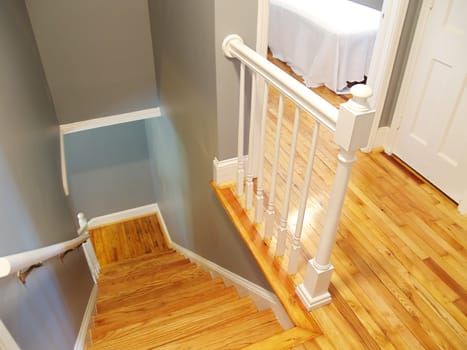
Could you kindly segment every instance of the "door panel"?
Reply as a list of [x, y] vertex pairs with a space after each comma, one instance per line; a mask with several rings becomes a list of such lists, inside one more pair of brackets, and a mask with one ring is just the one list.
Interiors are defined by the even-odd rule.
[[467, 70], [467, 21], [463, 18], [467, 11], [467, 0], [439, 0], [434, 3], [422, 40], [411, 82], [410, 81], [406, 101], [394, 151], [401, 158], [457, 202], [462, 199], [467, 188], [467, 98], [466, 94]]

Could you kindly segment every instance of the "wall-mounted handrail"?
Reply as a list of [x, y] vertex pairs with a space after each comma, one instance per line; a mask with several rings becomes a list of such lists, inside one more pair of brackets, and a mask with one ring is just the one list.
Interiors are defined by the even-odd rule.
[[260, 75], [283, 94], [290, 98], [294, 103], [314, 117], [318, 122], [332, 131], [335, 131], [338, 118], [338, 109], [331, 104], [283, 71], [253, 50], [245, 45], [241, 37], [233, 33], [225, 38], [222, 45], [225, 55], [230, 58], [236, 58], [253, 71]]
[[70, 240], [44, 247], [11, 255], [0, 257], [0, 279], [16, 273], [20, 276], [21, 272], [29, 269], [33, 266], [37, 266], [52, 258], [63, 255], [70, 250], [77, 248], [87, 240], [89, 239], [89, 236], [87, 224], [81, 226], [81, 221], [80, 224], [81, 228], [77, 231], [78, 237]]

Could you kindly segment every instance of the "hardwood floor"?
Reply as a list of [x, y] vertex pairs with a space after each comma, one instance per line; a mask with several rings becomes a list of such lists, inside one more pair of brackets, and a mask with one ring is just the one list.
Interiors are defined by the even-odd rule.
[[167, 242], [162, 232], [158, 221], [156, 215], [149, 215], [98, 227], [89, 231], [90, 235], [100, 266], [104, 266], [113, 263], [127, 259], [138, 257], [144, 254], [154, 253], [163, 251], [168, 248]]
[[[378, 151], [367, 154], [359, 153], [353, 169], [332, 258], [335, 269], [330, 289], [333, 300], [331, 304], [310, 312], [323, 334], [297, 349], [463, 349], [467, 348], [467, 276], [466, 269], [467, 217], [459, 214], [454, 203], [432, 185], [410, 171], [395, 158]], [[307, 260], [315, 254], [337, 163], [337, 147], [332, 141], [331, 132], [321, 129], [302, 241], [302, 254], [299, 272], [293, 278], [297, 285], [303, 280]], [[303, 115], [301, 121], [293, 184], [292, 204], [289, 213], [289, 233], [293, 233], [308, 149], [314, 124], [312, 119]], [[276, 213], [281, 207], [292, 128], [293, 106], [286, 100], [284, 122], [281, 135], [280, 170], [275, 203]], [[265, 164], [269, 174], [271, 164], [278, 95], [273, 89], [268, 109]], [[265, 180], [265, 191], [269, 194], [269, 176]], [[275, 243], [274, 237], [268, 244], [274, 249]], [[283, 256], [282, 262], [287, 265], [287, 256]], [[249, 212], [250, 220], [254, 212]]]

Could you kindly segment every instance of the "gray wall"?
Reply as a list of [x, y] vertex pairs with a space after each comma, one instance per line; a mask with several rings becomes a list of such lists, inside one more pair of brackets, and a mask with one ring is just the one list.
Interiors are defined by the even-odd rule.
[[[240, 66], [237, 60], [227, 59], [224, 54], [222, 48], [222, 43], [225, 37], [230, 34], [239, 34], [250, 47], [255, 48], [256, 44], [257, 5], [255, 1], [248, 0], [228, 1], [215, 1], [215, 39], [214, 43], [216, 71], [217, 115], [217, 125], [218, 139], [223, 141], [218, 143], [216, 156], [221, 160], [236, 157], [237, 153], [237, 137], [239, 89], [239, 76]], [[251, 81], [247, 73], [245, 97], [246, 110], [246, 126], [249, 119], [248, 110], [251, 102], [249, 98], [251, 92], [250, 87]], [[246, 144], [248, 139], [248, 129], [245, 132], [245, 138]], [[241, 18], [241, 25], [239, 25], [239, 18]]]
[[[221, 102], [217, 99], [218, 83], [217, 74], [225, 74], [227, 87], [231, 85], [229, 72], [223, 72], [221, 67], [216, 65], [217, 46], [220, 36], [215, 33], [222, 21], [230, 23], [230, 29], [226, 26], [221, 30], [235, 32], [241, 29], [251, 17], [245, 17], [240, 8], [230, 7], [240, 2], [233, 0], [200, 0], [196, 1], [150, 0], [149, 4], [161, 104], [164, 117], [146, 121], [146, 128], [156, 196], [170, 233], [174, 241], [230, 270], [264, 286], [268, 286], [253, 259], [216, 198], [209, 184], [212, 177], [212, 161], [218, 150], [217, 138], [218, 134], [218, 106]], [[256, 1], [242, 1], [240, 5], [255, 10]], [[226, 9], [234, 9], [228, 14]], [[229, 96], [235, 100], [237, 96]]]
[[[60, 185], [58, 124], [48, 91], [24, 2], [16, 0], [2, 0], [0, 4], [0, 126], [0, 256], [12, 254], [74, 238], [76, 234], [74, 220]], [[48, 262], [41, 268], [32, 272], [24, 287], [15, 277], [0, 278], [0, 316], [22, 350], [69, 349], [73, 347], [92, 285], [92, 281], [82, 251], [68, 254], [63, 263], [56, 259]]]
[[83, 211], [88, 218], [111, 213], [156, 202], [152, 182], [146, 138], [144, 121], [131, 122], [64, 135], [70, 196], [74, 212]]
[[381, 10], [383, 5], [383, 1], [385, 0], [349, 0], [356, 3], [357, 3], [373, 8], [377, 10]]
[[61, 124], [155, 107], [156, 103], [156, 90], [147, 1], [141, 0], [26, 0], [34, 31], [59, 120]]

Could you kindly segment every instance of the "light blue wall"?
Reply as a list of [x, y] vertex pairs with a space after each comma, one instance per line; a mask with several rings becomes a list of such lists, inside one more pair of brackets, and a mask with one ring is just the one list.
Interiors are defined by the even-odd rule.
[[136, 121], [64, 135], [70, 196], [74, 212], [82, 211], [90, 218], [144, 205], [156, 202], [153, 189], [144, 121]]
[[[239, 28], [252, 28], [256, 25], [246, 21], [257, 20], [255, 15], [244, 16], [242, 11], [256, 11], [256, 1], [212, 0], [183, 1], [163, 0], [150, 0], [149, 4], [153, 38], [155, 60], [163, 118], [145, 121], [153, 179], [156, 196], [170, 233], [174, 241], [204, 257], [252, 281], [268, 288], [268, 284], [223, 209], [208, 182], [212, 179], [212, 161], [218, 150], [218, 142], [229, 142], [230, 137], [218, 139], [218, 120], [225, 116], [218, 114], [218, 73], [226, 77], [221, 83], [232, 85], [231, 79], [238, 80], [238, 76], [231, 74], [234, 68], [224, 72], [221, 67], [216, 65], [216, 53], [218, 49], [216, 39], [217, 23], [230, 23], [230, 28], [222, 25], [222, 30], [235, 32]], [[220, 3], [239, 6], [227, 6], [222, 9], [216, 8]], [[234, 126], [221, 132], [235, 133]], [[230, 7], [236, 11], [222, 11]], [[238, 99], [235, 93], [230, 99]]]
[[[59, 142], [58, 124], [50, 97], [24, 2], [17, 0], [1, 0], [0, 5], [0, 182], [0, 257], [56, 243], [76, 237], [75, 221], [60, 185]], [[92, 286], [92, 281], [82, 251], [78, 250], [67, 255], [62, 264], [58, 258], [47, 262], [39, 270], [34, 270], [23, 286], [14, 275], [0, 280], [0, 317], [19, 345], [24, 350], [72, 349], [76, 338]]]

